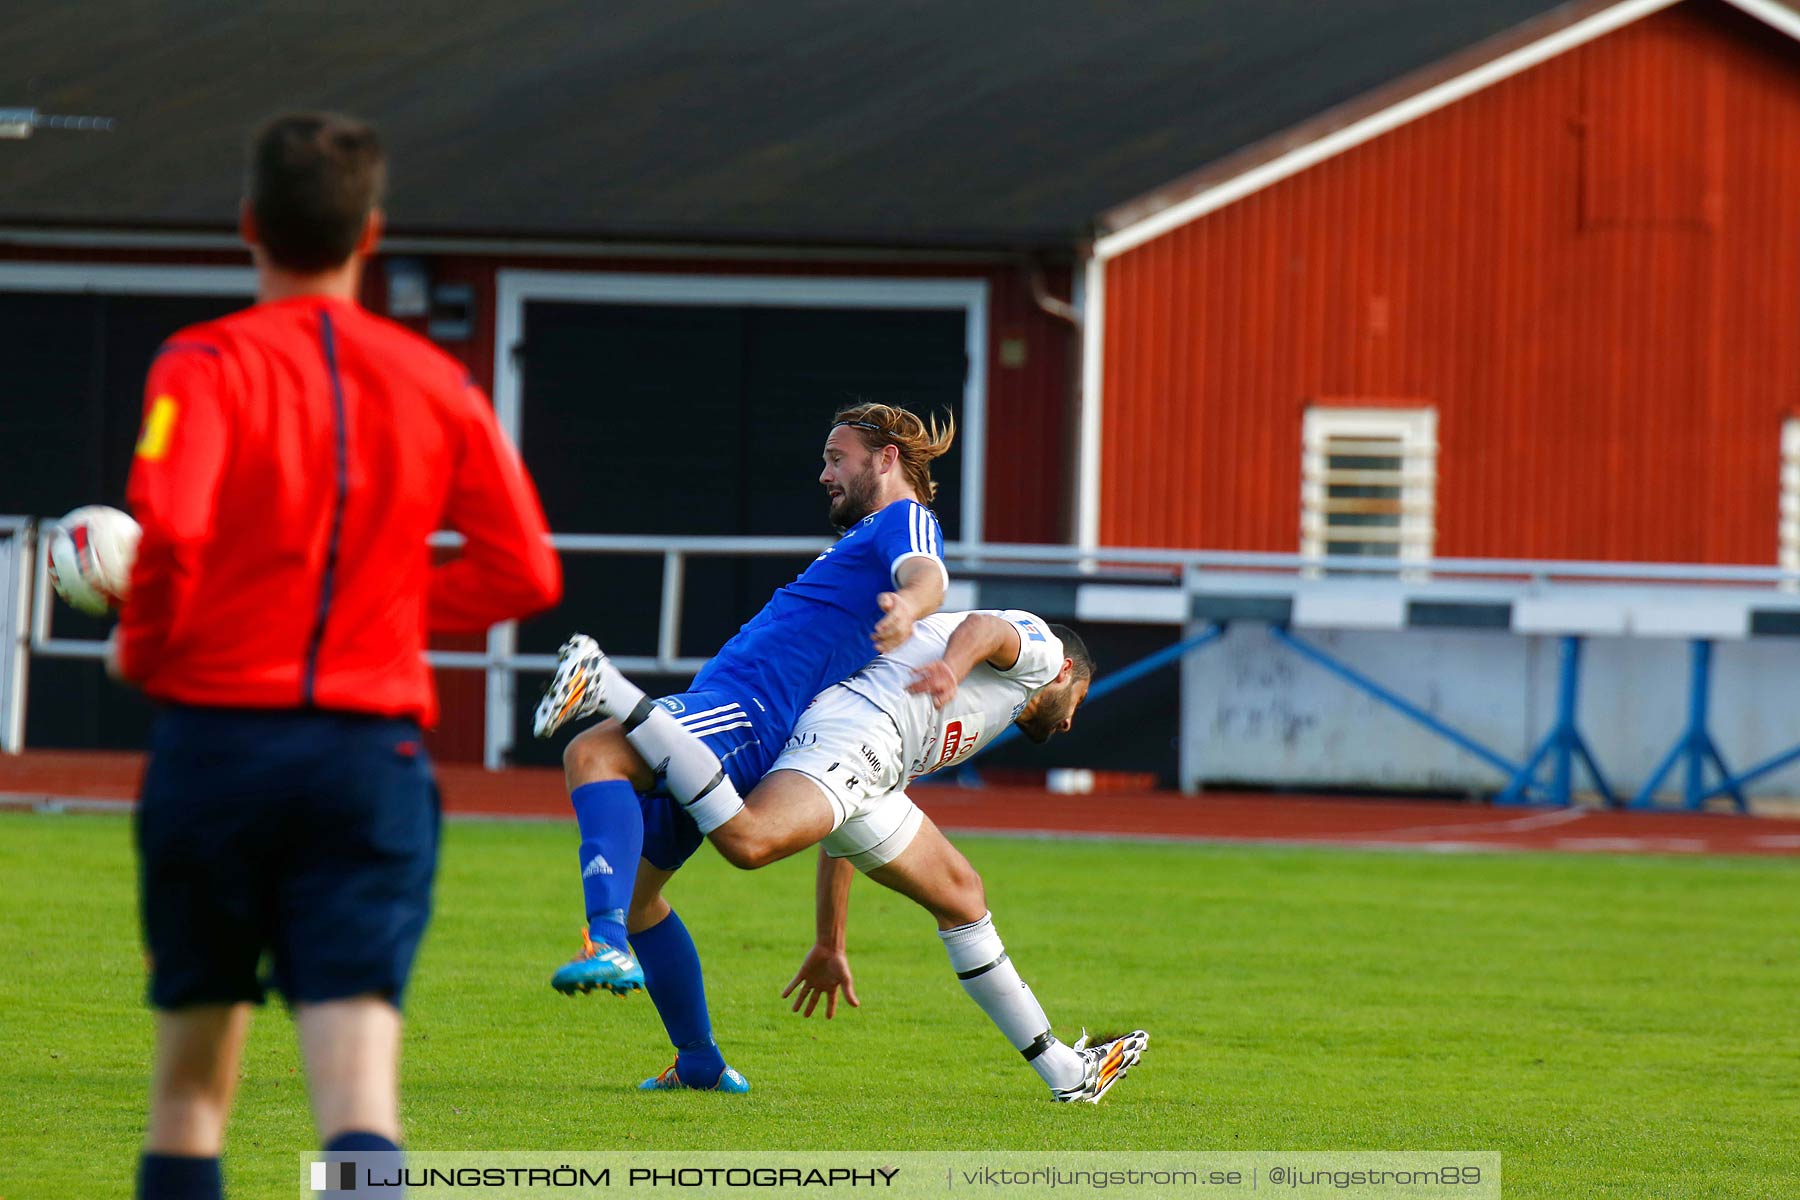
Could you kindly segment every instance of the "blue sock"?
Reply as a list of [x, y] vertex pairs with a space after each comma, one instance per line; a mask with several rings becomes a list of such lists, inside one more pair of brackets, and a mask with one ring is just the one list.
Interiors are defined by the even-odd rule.
[[[387, 1160], [349, 1159], [354, 1165], [354, 1175], [365, 1184], [357, 1194], [362, 1197], [400, 1197], [404, 1188], [397, 1183], [392, 1186], [384, 1186], [384, 1182], [394, 1180], [402, 1165], [402, 1160], [396, 1159]], [[325, 1145], [324, 1150], [327, 1155], [378, 1153], [395, 1155], [400, 1148], [384, 1136], [369, 1131], [351, 1130], [339, 1133]]]
[[645, 976], [648, 991], [677, 1053], [677, 1075], [689, 1086], [714, 1087], [726, 1066], [712, 1034], [698, 952], [679, 915], [672, 911], [662, 922], [631, 937], [632, 945]]
[[584, 895], [590, 938], [626, 950], [628, 945], [624, 916], [631, 899], [643, 841], [643, 817], [637, 794], [629, 781], [612, 780], [579, 785], [570, 793], [581, 836], [580, 859]]
[[221, 1200], [223, 1193], [220, 1163], [218, 1157], [195, 1157], [166, 1155], [145, 1152], [141, 1157], [137, 1186], [138, 1200]]

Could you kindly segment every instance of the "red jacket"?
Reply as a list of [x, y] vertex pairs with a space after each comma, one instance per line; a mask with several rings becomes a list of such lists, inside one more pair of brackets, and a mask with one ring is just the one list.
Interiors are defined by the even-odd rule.
[[[196, 705], [345, 710], [436, 720], [436, 689], [422, 656], [428, 632], [471, 632], [548, 607], [561, 597], [561, 572], [534, 487], [486, 399], [461, 365], [418, 336], [347, 302], [305, 296], [262, 305], [181, 331], [163, 346], [147, 377], [144, 422], [127, 493], [143, 534], [119, 631], [122, 672], [152, 697]], [[426, 537], [445, 526], [468, 538], [460, 558], [433, 567]]]

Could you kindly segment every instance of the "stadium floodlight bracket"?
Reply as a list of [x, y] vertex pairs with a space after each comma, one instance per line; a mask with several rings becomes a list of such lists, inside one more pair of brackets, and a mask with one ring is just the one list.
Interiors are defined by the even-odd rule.
[[0, 138], [18, 140], [29, 138], [36, 129], [63, 129], [67, 130], [109, 132], [113, 130], [115, 123], [114, 118], [104, 117], [43, 114], [33, 107], [0, 107]]

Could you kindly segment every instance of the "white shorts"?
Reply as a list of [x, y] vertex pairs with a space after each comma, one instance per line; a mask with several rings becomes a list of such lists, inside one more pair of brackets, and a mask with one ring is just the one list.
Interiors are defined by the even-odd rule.
[[840, 686], [823, 691], [808, 707], [770, 771], [791, 771], [804, 775], [818, 786], [833, 811], [833, 831], [820, 842], [829, 856], [848, 859], [859, 870], [866, 872], [891, 862], [911, 844], [925, 816], [904, 792], [905, 766], [899, 732], [892, 719], [868, 700]]

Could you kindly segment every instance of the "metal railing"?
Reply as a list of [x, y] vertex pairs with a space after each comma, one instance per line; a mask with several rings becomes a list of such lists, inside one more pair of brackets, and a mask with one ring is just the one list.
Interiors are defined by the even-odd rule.
[[[972, 602], [967, 580], [1047, 580], [1117, 591], [1125, 608], [1138, 604], [1148, 583], [1181, 602], [1125, 618], [1160, 625], [1187, 625], [1185, 596], [1236, 584], [1280, 592], [1383, 588], [1413, 596], [1480, 588], [1514, 595], [1631, 585], [1634, 597], [1665, 588], [1689, 601], [1706, 591], [1738, 601], [1750, 590], [1769, 606], [1800, 609], [1800, 598], [1792, 591], [1800, 572], [1779, 567], [1493, 559], [1318, 558], [1295, 554], [950, 542], [944, 548], [954, 581], [945, 608], [963, 607]], [[32, 519], [0, 516], [0, 633], [0, 749], [15, 753], [21, 745], [29, 656], [93, 659], [104, 656], [103, 641], [54, 637], [47, 539], [35, 537]], [[658, 558], [662, 567], [656, 651], [653, 655], [614, 656], [625, 673], [692, 674], [709, 660], [680, 652], [688, 560], [696, 558], [811, 558], [829, 545], [828, 539], [800, 537], [716, 537], [556, 534], [551, 543], [561, 553]], [[483, 760], [489, 768], [501, 767], [510, 752], [517, 676], [554, 671], [554, 655], [518, 653], [516, 624], [507, 622], [490, 629], [484, 651], [431, 650], [426, 657], [437, 668], [484, 671], [487, 678]], [[451, 532], [433, 536], [434, 547], [456, 547], [462, 539]]]
[[26, 667], [29, 650], [26, 634], [29, 605], [29, 582], [32, 576], [32, 543], [35, 525], [29, 518], [0, 516], [0, 753], [17, 754], [23, 749]]

